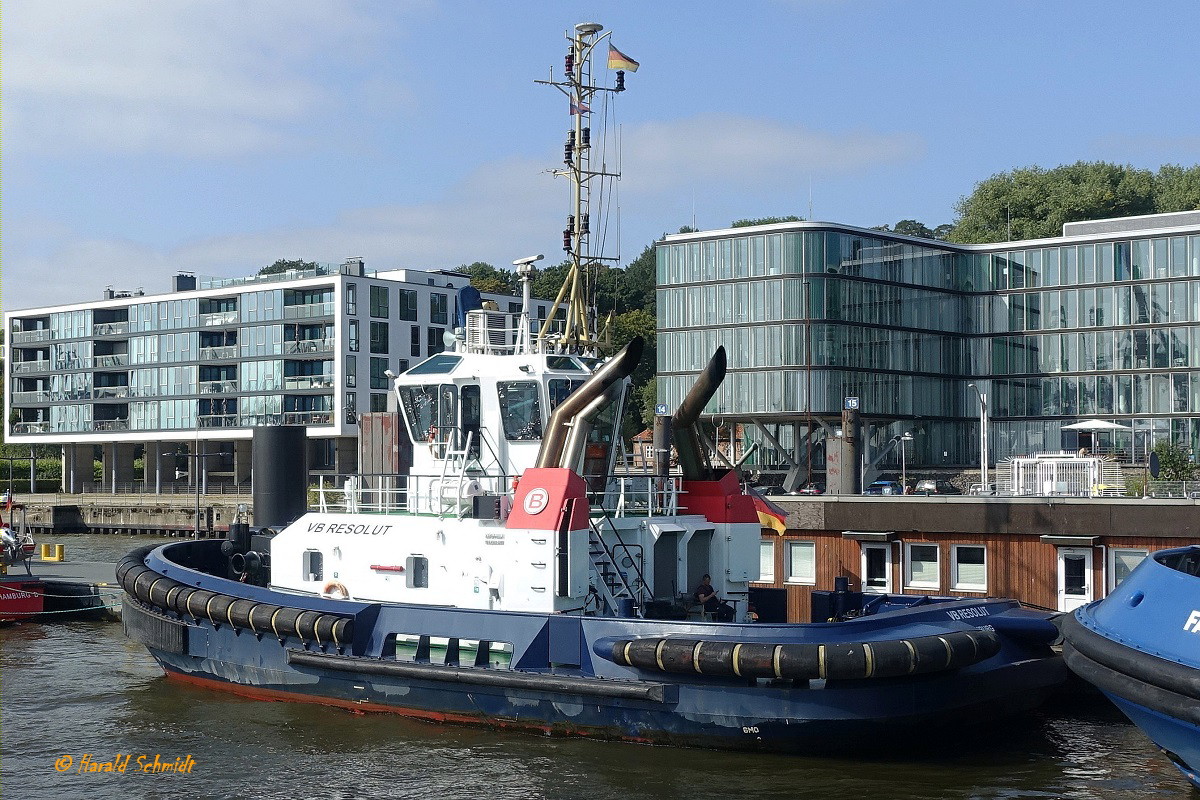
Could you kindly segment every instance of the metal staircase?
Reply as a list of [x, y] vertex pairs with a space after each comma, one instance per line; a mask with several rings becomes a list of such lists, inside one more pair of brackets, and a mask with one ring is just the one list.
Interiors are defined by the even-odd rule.
[[[624, 544], [617, 535], [618, 543], [610, 549], [595, 522], [591, 522], [589, 530], [589, 551], [593, 574], [600, 580], [593, 582], [593, 586], [605, 605], [604, 614], [614, 616], [623, 616], [628, 614], [621, 606], [631, 604], [638, 617], [644, 616], [644, 598], [645, 584], [638, 562], [642, 558], [640, 553], [635, 555], [631, 547]], [[627, 560], [629, 565], [621, 566]]]

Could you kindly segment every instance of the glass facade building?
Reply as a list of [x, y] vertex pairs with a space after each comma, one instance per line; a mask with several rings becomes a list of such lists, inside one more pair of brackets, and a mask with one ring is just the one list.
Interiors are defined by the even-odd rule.
[[811, 419], [816, 441], [836, 427], [845, 398], [857, 396], [870, 443], [878, 447], [905, 431], [915, 432], [909, 463], [931, 466], [978, 464], [979, 404], [970, 382], [988, 397], [992, 460], [1065, 447], [1061, 426], [1086, 418], [1112, 420], [1129, 429], [1089, 434], [1088, 446], [1135, 462], [1160, 438], [1200, 451], [1200, 211], [1066, 225], [1061, 238], [982, 245], [958, 245], [824, 223], [800, 222], [668, 236], [657, 245], [660, 400], [675, 408], [718, 344], [728, 350], [730, 375], [705, 411], [719, 420], [781, 425], [769, 438], [752, 432], [765, 451], [796, 448]]
[[[62, 444], [66, 447], [193, 440], [222, 443], [251, 439], [255, 425], [305, 425], [317, 446], [310, 447], [310, 463], [315, 469], [349, 471], [357, 451], [358, 413], [386, 410], [390, 382], [385, 373], [397, 373], [444, 348], [444, 335], [452, 327], [457, 290], [470, 280], [459, 273], [404, 270], [368, 273], [359, 259], [340, 265], [319, 265], [314, 269], [206, 282], [189, 275], [176, 275], [174, 292], [154, 296], [107, 291], [99, 302], [7, 312], [6, 440], [11, 443]], [[512, 312], [519, 311], [519, 298], [488, 294], [485, 298]], [[550, 303], [536, 300], [533, 315], [544, 320]]]

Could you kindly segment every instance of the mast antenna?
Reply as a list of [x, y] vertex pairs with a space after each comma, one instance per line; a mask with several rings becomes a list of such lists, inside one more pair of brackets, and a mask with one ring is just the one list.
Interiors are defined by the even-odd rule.
[[[562, 240], [568, 263], [568, 274], [538, 335], [539, 343], [563, 351], [596, 353], [603, 345], [597, 330], [596, 308], [591, 301], [595, 288], [591, 283], [603, 261], [617, 261], [592, 249], [591, 231], [601, 229], [592, 208], [591, 187], [594, 179], [619, 178], [619, 172], [608, 172], [602, 159], [598, 171], [591, 167], [592, 141], [591, 116], [596, 94], [604, 92], [618, 93], [624, 91], [624, 70], [615, 70], [615, 87], [595, 86], [592, 76], [592, 58], [597, 46], [610, 35], [599, 23], [586, 22], [578, 24], [567, 35], [569, 46], [564, 62], [564, 79], [536, 80], [540, 84], [553, 86], [567, 96], [572, 123], [564, 147], [564, 167], [552, 170], [553, 175], [567, 178], [571, 185], [571, 209], [566, 220]], [[554, 326], [561, 308], [563, 312], [562, 327]], [[629, 69], [637, 69], [635, 61]]]

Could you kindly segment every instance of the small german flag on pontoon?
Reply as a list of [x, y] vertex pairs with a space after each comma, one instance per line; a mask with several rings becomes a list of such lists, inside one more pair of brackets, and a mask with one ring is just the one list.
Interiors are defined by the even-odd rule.
[[760, 522], [762, 527], [771, 529], [781, 534], [786, 531], [786, 512], [780, 507], [752, 488], [747, 487], [747, 492], [752, 499]]

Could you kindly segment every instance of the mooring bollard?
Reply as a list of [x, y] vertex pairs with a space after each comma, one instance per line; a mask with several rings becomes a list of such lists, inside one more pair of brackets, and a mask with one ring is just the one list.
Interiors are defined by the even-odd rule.
[[41, 560], [49, 562], [60, 562], [65, 561], [65, 545], [61, 544], [41, 543]]

